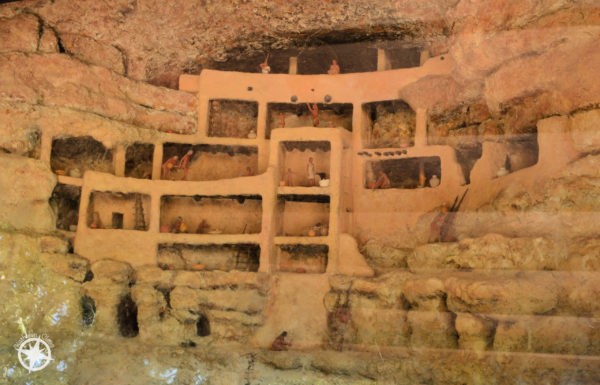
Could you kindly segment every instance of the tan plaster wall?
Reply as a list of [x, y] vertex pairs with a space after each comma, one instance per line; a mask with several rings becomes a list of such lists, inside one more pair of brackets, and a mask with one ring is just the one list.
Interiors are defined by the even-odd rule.
[[[194, 181], [184, 182], [122, 178], [102, 173], [88, 172], [84, 175], [82, 187], [82, 197], [79, 212], [79, 220], [74, 247], [76, 253], [94, 261], [105, 258], [109, 258], [126, 262], [134, 266], [156, 263], [156, 253], [158, 244], [174, 243], [195, 244], [259, 244], [261, 248], [260, 262], [262, 271], [268, 271], [271, 251], [269, 236], [272, 232], [272, 211], [262, 211], [262, 228], [260, 234], [182, 234], [160, 233], [160, 196], [180, 194], [182, 189], [192, 195], [261, 195], [265, 206], [274, 205], [275, 178], [271, 170], [259, 176], [243, 178], [225, 179], [218, 182], [207, 181], [203, 182]], [[89, 229], [86, 222], [89, 203], [89, 195], [92, 190], [130, 192], [137, 192], [151, 196], [150, 209], [146, 211], [150, 216], [148, 232], [125, 230]]]
[[[291, 95], [296, 95], [299, 103], [308, 102], [322, 103], [326, 95], [331, 95], [331, 103], [352, 103], [356, 101], [364, 102], [396, 99], [400, 88], [428, 75], [437, 74], [437, 75], [448, 74], [454, 66], [454, 62], [451, 57], [434, 57], [425, 62], [423, 66], [396, 70], [361, 73], [342, 74], [334, 76], [326, 75], [300, 75], [223, 72], [211, 70], [204, 70], [199, 76], [191, 75], [181, 75], [179, 81], [179, 89], [187, 91], [200, 91], [211, 99], [239, 99], [283, 103], [289, 103]], [[254, 87], [250, 93], [247, 89], [248, 85]], [[229, 86], [223, 88], [224, 83]]]

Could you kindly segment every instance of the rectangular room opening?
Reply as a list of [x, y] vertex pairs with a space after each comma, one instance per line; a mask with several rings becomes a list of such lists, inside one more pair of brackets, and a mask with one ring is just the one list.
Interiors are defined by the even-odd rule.
[[[389, 188], [404, 189], [411, 189], [427, 187], [438, 187], [442, 180], [441, 169], [441, 162], [439, 157], [434, 156], [432, 157], [423, 157], [400, 159], [391, 159], [367, 162], [365, 169], [365, 187], [371, 189]], [[389, 182], [384, 180], [386, 176]]]
[[255, 176], [258, 172], [258, 148], [254, 146], [209, 145], [203, 144], [196, 145], [177, 143], [165, 143], [163, 147], [163, 163], [161, 173], [161, 179], [174, 180], [202, 181], [226, 179], [247, 176]]
[[130, 177], [144, 179], [151, 179], [152, 174], [154, 150], [154, 145], [147, 143], [140, 143], [136, 142], [128, 146], [126, 152], [125, 175], [126, 177]]
[[[306, 103], [268, 103], [268, 118], [266, 136], [268, 140], [271, 136], [271, 130], [281, 128], [316, 127], [340, 127], [352, 132], [352, 120], [353, 108], [352, 104], [328, 103], [317, 103], [317, 121]], [[313, 103], [310, 103], [310, 108], [314, 111]]]
[[81, 187], [58, 183], [55, 187], [49, 201], [56, 215], [56, 228], [61, 230], [74, 232], [77, 230], [79, 210], [81, 191]]
[[291, 244], [289, 245], [279, 245], [277, 249], [278, 270], [282, 272], [307, 273], [320, 274], [326, 271], [329, 249], [327, 245], [309, 245]]
[[51, 169], [58, 175], [66, 175], [79, 178], [83, 176], [84, 172], [89, 170], [110, 173], [114, 173], [113, 156], [112, 150], [106, 147], [100, 142], [88, 135], [83, 137], [74, 137], [56, 138], [52, 140], [51, 161]]
[[262, 214], [262, 197], [258, 195], [212, 196], [179, 196], [171, 195], [161, 197], [160, 232], [185, 233], [212, 234], [256, 234], [261, 232]]
[[164, 269], [174, 270], [211, 271], [230, 271], [234, 270], [252, 272], [257, 272], [259, 267], [260, 250], [260, 246], [255, 244], [218, 244], [200, 245], [180, 244], [176, 243], [174, 244], [160, 244], [158, 248], [157, 262], [158, 266]]
[[299, 237], [312, 236], [327, 236], [329, 228], [330, 208], [330, 197], [326, 195], [278, 195], [276, 215], [277, 223], [277, 235], [282, 236], [295, 236]]
[[365, 126], [363, 132], [363, 144], [365, 148], [404, 148], [414, 146], [416, 123], [416, 113], [407, 103], [401, 100], [390, 100], [363, 104], [363, 109], [366, 119]]
[[248, 138], [252, 139], [256, 138], [258, 107], [258, 103], [250, 101], [224, 100], [210, 100], [208, 136], [215, 137]]
[[330, 164], [331, 144], [327, 141], [284, 141], [280, 143], [279, 163], [280, 165], [280, 185], [284, 186], [297, 187], [328, 186], [330, 177]]
[[150, 218], [150, 196], [145, 194], [133, 193], [107, 192], [93, 191], [90, 196], [87, 215], [87, 224], [90, 229], [117, 229], [147, 231]]

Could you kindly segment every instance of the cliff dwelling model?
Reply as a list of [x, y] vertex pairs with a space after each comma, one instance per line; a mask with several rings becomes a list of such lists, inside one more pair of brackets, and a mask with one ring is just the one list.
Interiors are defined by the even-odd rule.
[[[254, 384], [596, 384], [600, 375], [600, 270], [598, 163], [600, 112], [600, 7], [584, 0], [557, 4], [536, 0], [527, 5], [507, 0], [495, 6], [483, 1], [431, 2], [430, 9], [382, 0], [367, 4], [343, 0], [344, 12], [331, 13], [337, 2], [308, 2], [326, 15], [309, 27], [293, 3], [240, 1], [189, 4], [117, 1], [107, 11], [87, 0], [78, 5], [44, 0], [0, 3], [0, 166], [0, 290], [6, 301], [1, 311], [0, 376], [9, 383]], [[11, 345], [35, 332], [52, 339], [52, 360], [44, 368], [23, 365]], [[279, 24], [281, 11], [300, 26]], [[173, 41], [166, 45], [163, 23], [169, 27]], [[348, 16], [344, 29], [335, 15]], [[388, 25], [378, 12], [392, 15]]]

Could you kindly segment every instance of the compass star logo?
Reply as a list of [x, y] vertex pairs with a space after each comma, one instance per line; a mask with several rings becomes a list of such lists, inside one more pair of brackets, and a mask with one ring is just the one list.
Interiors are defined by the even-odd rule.
[[52, 342], [48, 343], [42, 338], [35, 336], [29, 337], [22, 341], [17, 349], [19, 362], [20, 362], [22, 366], [30, 372], [39, 371], [45, 368], [53, 359], [51, 355], [51, 348]]

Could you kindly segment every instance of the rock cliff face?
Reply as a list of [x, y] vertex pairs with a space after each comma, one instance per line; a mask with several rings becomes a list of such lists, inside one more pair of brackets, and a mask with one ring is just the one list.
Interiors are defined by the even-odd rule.
[[[25, 0], [0, 5], [0, 292], [4, 298], [0, 313], [0, 368], [7, 383], [256, 384], [321, 383], [325, 384], [420, 383], [512, 384], [516, 383], [595, 384], [600, 376], [600, 247], [598, 236], [600, 121], [600, 6], [596, 0], [437, 0], [424, 4], [408, 0], [340, 1], [157, 1]], [[40, 160], [40, 131], [66, 129], [74, 134], [100, 137], [109, 130], [121, 133], [128, 143], [103, 143], [119, 146], [153, 136], [158, 132], [195, 133], [199, 111], [195, 95], [177, 90], [178, 76], [279, 49], [364, 41], [394, 40], [432, 55], [450, 56], [457, 64], [450, 75], [424, 78], [402, 89], [399, 98], [428, 107], [429, 143], [447, 143], [464, 152], [488, 142], [505, 142], [514, 134], [534, 134], [539, 120], [557, 115], [566, 120], [576, 159], [563, 169], [539, 181], [533, 190], [513, 185], [474, 209], [457, 213], [453, 223], [454, 241], [429, 243], [431, 221], [437, 213], [424, 213], [416, 225], [396, 237], [363, 239], [363, 252], [377, 275], [373, 278], [331, 276], [325, 296], [315, 301], [327, 319], [321, 350], [272, 352], [253, 345], [250, 337], [266, 323], [273, 278], [263, 273], [170, 271], [151, 266], [134, 269], [126, 263], [104, 260], [93, 263], [73, 253], [66, 234], [56, 229], [57, 214], [49, 202], [58, 179], [46, 163]], [[29, 373], [18, 363], [13, 346], [24, 332], [45, 332], [54, 339], [53, 362], [45, 371]]]

